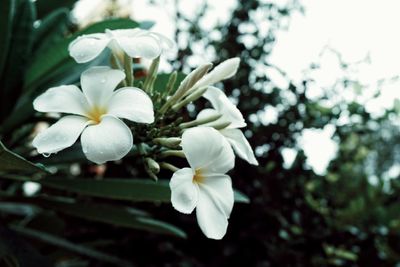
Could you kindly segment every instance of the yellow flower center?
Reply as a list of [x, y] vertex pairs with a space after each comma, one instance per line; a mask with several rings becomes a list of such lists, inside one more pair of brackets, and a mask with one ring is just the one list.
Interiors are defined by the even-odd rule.
[[95, 106], [94, 106], [87, 112], [86, 116], [92, 121], [96, 124], [99, 124], [101, 121], [101, 116], [107, 113], [107, 112], [106, 108]]
[[195, 173], [193, 177], [193, 182], [200, 183], [202, 183], [204, 181], [204, 177], [200, 169], [196, 169], [195, 172]]

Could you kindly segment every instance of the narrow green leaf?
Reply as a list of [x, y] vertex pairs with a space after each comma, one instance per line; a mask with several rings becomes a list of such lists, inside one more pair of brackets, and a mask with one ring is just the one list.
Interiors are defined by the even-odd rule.
[[117, 266], [126, 267], [133, 266], [128, 262], [108, 254], [95, 250], [79, 244], [73, 243], [62, 238], [57, 236], [52, 235], [48, 233], [27, 228], [20, 227], [20, 226], [13, 225], [9, 227], [18, 233], [28, 237], [33, 238], [52, 245], [68, 250], [77, 254], [83, 255], [97, 260], [113, 264]]
[[3, 118], [12, 112], [13, 107], [21, 92], [21, 87], [22, 83], [21, 76], [23, 76], [25, 72], [26, 64], [29, 60], [32, 47], [33, 34], [33, 24], [36, 18], [36, 13], [34, 7], [33, 2], [29, 0], [22, 0], [17, 2], [15, 14], [12, 27], [12, 36], [5, 67], [0, 86], [1, 89], [0, 94], [1, 105], [0, 106], [0, 116]]
[[141, 21], [140, 24], [140, 28], [143, 29], [147, 29], [147, 30], [151, 28], [156, 24], [154, 23], [156, 22], [152, 21], [144, 20], [146, 21]]
[[105, 179], [101, 180], [87, 179], [78, 178], [80, 179], [56, 178], [52, 177], [42, 179], [38, 182], [47, 187], [58, 189], [90, 196], [97, 197], [120, 200], [141, 201], [157, 201], [166, 202], [170, 201], [170, 190], [167, 181], [160, 181], [156, 182], [142, 179]]
[[[160, 180], [157, 182], [141, 179], [110, 179], [95, 180], [88, 178], [85, 179], [81, 178], [74, 179], [49, 177], [36, 181], [43, 185], [43, 186], [67, 191], [89, 196], [119, 200], [142, 201], [151, 201], [170, 202], [171, 194], [168, 180]], [[249, 197], [234, 189], [234, 194], [235, 202], [242, 203], [250, 203]]]
[[43, 52], [43, 50], [48, 49], [58, 41], [63, 39], [68, 26], [69, 20], [69, 10], [65, 8], [61, 8], [54, 11], [49, 14], [39, 22], [39, 27], [35, 28], [34, 33], [33, 48], [36, 53], [39, 54]]
[[[33, 246], [23, 239], [13, 231], [8, 229], [4, 226], [0, 224], [0, 251], [2, 257], [7, 256], [6, 262], [9, 264], [13, 264], [17, 263], [17, 267], [48, 267], [53, 266], [46, 257], [42, 256]], [[0, 260], [0, 266], [5, 266], [1, 264], [4, 262]]]
[[[170, 74], [161, 73], [163, 74], [157, 74], [157, 79], [155, 80], [154, 87], [155, 91], [162, 93], [164, 93], [167, 84], [170, 76]], [[186, 75], [180, 72], [178, 72], [177, 78], [174, 86], [171, 92], [171, 93], [175, 92], [179, 85], [183, 80], [186, 76]]]
[[38, 173], [45, 173], [45, 170], [37, 165], [12, 152], [9, 150], [0, 142], [0, 171], [3, 172], [13, 172], [29, 174]]
[[108, 205], [105, 204], [79, 203], [48, 199], [39, 199], [33, 202], [47, 209], [51, 209], [63, 213], [88, 220], [110, 224], [117, 226], [135, 229], [146, 230], [152, 232], [171, 235], [183, 238], [186, 238], [186, 234], [180, 229], [168, 223], [157, 220], [146, 216], [144, 212], [140, 212], [137, 210], [133, 210], [125, 207]]
[[76, 2], [78, 1], [76, 0], [50, 0], [52, 1], [44, 0], [36, 0], [35, 2], [38, 15], [38, 19], [41, 19], [52, 13], [55, 10], [60, 8], [64, 8], [68, 10], [71, 10]]
[[246, 204], [250, 203], [250, 199], [243, 193], [237, 190], [234, 190], [234, 196], [235, 202], [240, 203], [246, 203]]
[[2, 0], [0, 4], [0, 60], [0, 77], [1, 79], [7, 57], [10, 45], [11, 38], [12, 32], [13, 19], [15, 8], [15, 0]]

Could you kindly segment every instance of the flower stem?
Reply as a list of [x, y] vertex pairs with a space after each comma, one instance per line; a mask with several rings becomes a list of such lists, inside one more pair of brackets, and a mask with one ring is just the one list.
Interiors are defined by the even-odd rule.
[[[124, 68], [121, 62], [116, 54], [112, 52], [111, 55], [112, 53], [111, 61], [112, 65], [115, 65], [118, 69], [123, 70], [124, 70]], [[122, 81], [123, 86], [127, 86], [127, 84], [125, 80]]]
[[127, 86], [133, 86], [134, 79], [132, 67], [132, 60], [125, 52], [124, 54], [124, 68], [126, 76], [126, 80]]

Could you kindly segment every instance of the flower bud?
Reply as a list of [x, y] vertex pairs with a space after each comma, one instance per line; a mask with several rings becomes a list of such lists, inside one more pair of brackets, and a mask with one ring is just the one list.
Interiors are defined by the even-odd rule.
[[145, 159], [145, 169], [146, 171], [152, 179], [157, 180], [158, 180], [157, 176], [155, 176], [159, 173], [160, 169], [160, 165], [153, 159], [148, 157], [146, 158]]
[[182, 129], [190, 128], [193, 127], [205, 124], [216, 121], [217, 120], [221, 118], [223, 116], [220, 114], [216, 114], [207, 117], [184, 123], [182, 123], [178, 126]]
[[157, 144], [161, 145], [165, 147], [171, 148], [175, 148], [178, 147], [181, 142], [181, 138], [175, 137], [170, 137], [168, 138], [157, 138], [153, 139], [153, 142]]
[[214, 84], [220, 81], [231, 77], [236, 73], [240, 63], [240, 59], [236, 57], [237, 58], [233, 58], [226, 60], [214, 68], [211, 72], [206, 75], [200, 80], [197, 82], [195, 86], [200, 87], [207, 86], [213, 84]]
[[184, 158], [186, 158], [186, 157], [182, 150], [165, 150], [160, 153], [160, 157], [163, 158], [173, 156]]
[[206, 92], [208, 88], [206, 87], [202, 88], [201, 88], [195, 91], [180, 102], [172, 106], [172, 109], [176, 111], [185, 106], [191, 102], [192, 102], [198, 99]]

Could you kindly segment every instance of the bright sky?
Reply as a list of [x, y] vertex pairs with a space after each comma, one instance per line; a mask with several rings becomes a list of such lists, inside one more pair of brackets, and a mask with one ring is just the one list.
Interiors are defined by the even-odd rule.
[[[333, 49], [341, 55], [343, 61], [350, 63], [367, 60], [351, 69], [351, 77], [361, 83], [361, 93], [357, 94], [352, 90], [345, 90], [339, 97], [364, 103], [369, 111], [378, 116], [384, 109], [392, 106], [394, 98], [400, 98], [400, 82], [396, 80], [381, 84], [381, 80], [396, 77], [400, 71], [400, 39], [398, 33], [400, 1], [396, 0], [303, 0], [306, 15], [294, 14], [288, 31], [280, 32], [270, 61], [284, 71], [288, 77], [298, 82], [306, 75], [312, 75], [316, 82], [308, 95], [311, 99], [320, 95], [344, 74], [339, 67], [338, 57], [326, 47]], [[308, 163], [316, 173], [324, 174], [327, 165], [336, 153], [337, 147], [331, 138], [334, 131], [333, 127], [328, 126], [323, 129], [306, 129], [297, 144], [304, 149], [308, 159]], [[174, 1], [167, 0], [160, 6], [148, 5], [146, 1], [132, 0], [131, 12], [136, 20], [151, 20], [157, 23], [153, 30], [172, 37], [174, 30], [174, 23], [171, 19], [174, 11]], [[235, 6], [236, 0], [209, 1], [211, 11], [208, 15], [207, 24], [202, 26], [210, 28], [218, 21], [223, 22], [229, 19], [230, 10]], [[84, 17], [98, 7], [99, 0], [82, 0], [76, 13], [78, 18]], [[188, 15], [197, 11], [203, 1], [199, 0], [178, 1]], [[287, 148], [282, 151], [286, 166], [290, 166], [296, 154], [295, 149]], [[314, 62], [321, 62], [321, 69], [311, 74], [303, 73]], [[274, 111], [271, 107], [271, 113], [266, 114], [266, 120], [274, 121]], [[282, 78], [275, 74], [273, 80], [283, 87]], [[377, 99], [369, 100], [376, 90], [380, 90], [381, 94]], [[266, 2], [276, 2], [284, 6], [286, 0], [263, 1]], [[336, 100], [332, 99], [327, 105], [334, 105]], [[201, 55], [207, 61], [207, 55]], [[126, 3], [130, 0], [119, 0]]]

